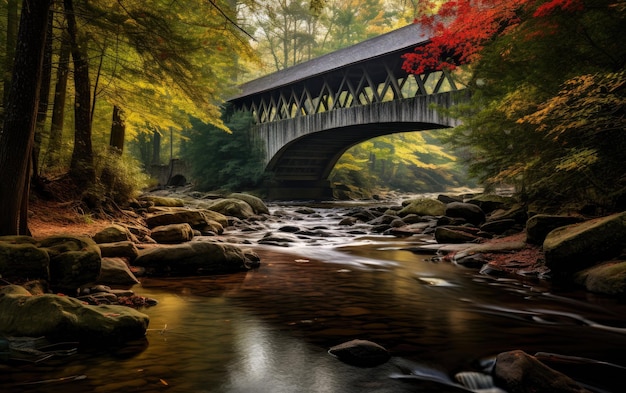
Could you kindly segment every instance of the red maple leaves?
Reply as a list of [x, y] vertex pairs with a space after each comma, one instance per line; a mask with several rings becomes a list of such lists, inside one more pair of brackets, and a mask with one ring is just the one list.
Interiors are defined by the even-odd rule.
[[422, 74], [426, 72], [444, 69], [453, 69], [459, 65], [470, 63], [480, 57], [480, 52], [488, 42], [500, 36], [505, 35], [515, 29], [527, 18], [545, 18], [556, 12], [575, 12], [584, 10], [583, 0], [552, 0], [548, 1], [534, 0], [450, 0], [439, 7], [436, 14], [424, 17], [415, 21], [431, 29], [432, 37], [428, 43], [415, 49], [415, 51], [404, 55], [403, 69], [409, 73]]

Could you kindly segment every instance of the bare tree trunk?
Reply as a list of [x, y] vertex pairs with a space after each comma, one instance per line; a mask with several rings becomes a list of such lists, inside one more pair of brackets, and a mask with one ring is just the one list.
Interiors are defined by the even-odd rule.
[[75, 102], [74, 108], [75, 116], [74, 148], [70, 165], [69, 175], [78, 187], [83, 190], [95, 183], [95, 172], [93, 160], [93, 151], [91, 137], [92, 133], [91, 126], [91, 89], [89, 75], [89, 65], [85, 53], [85, 49], [82, 41], [78, 39], [78, 33], [72, 0], [64, 0], [64, 2], [71, 45], [71, 51], [74, 64]]
[[154, 131], [153, 132], [153, 148], [152, 161], [152, 165], [159, 165], [160, 163], [161, 140], [161, 134], [156, 130]]
[[125, 135], [125, 122], [123, 118], [123, 111], [116, 105], [114, 105], [113, 109], [112, 124], [111, 128], [110, 141], [109, 145], [113, 148], [113, 150], [120, 154], [123, 152]]
[[48, 20], [47, 35], [44, 51], [42, 70], [38, 109], [32, 154], [32, 167], [33, 181], [35, 185], [39, 184], [39, 159], [42, 137], [48, 112], [52, 67], [52, 42], [53, 14], [51, 9]]
[[20, 234], [28, 234], [26, 218], [30, 178], [29, 167], [38, 106], [43, 55], [51, 0], [42, 0], [35, 2], [24, 0], [20, 22], [13, 74], [3, 130], [0, 134], [0, 176], [3, 180], [0, 184], [0, 235]]
[[3, 77], [4, 92], [2, 101], [4, 108], [7, 108], [9, 92], [10, 92], [11, 78], [11, 71], [13, 66], [17, 41], [18, 27], [18, 0], [7, 0], [7, 27], [5, 48], [6, 52], [5, 63], [5, 73]]
[[51, 127], [48, 149], [48, 166], [54, 167], [59, 165], [62, 147], [62, 137], [64, 122], [65, 107], [68, 77], [69, 73], [70, 47], [69, 38], [67, 34], [63, 34], [63, 39], [61, 45], [59, 57], [59, 63], [57, 71]]

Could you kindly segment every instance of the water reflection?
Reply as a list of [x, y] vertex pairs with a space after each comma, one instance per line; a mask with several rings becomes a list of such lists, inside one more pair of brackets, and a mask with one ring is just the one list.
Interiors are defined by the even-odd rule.
[[[451, 384], [451, 376], [460, 371], [480, 371], [482, 360], [512, 349], [591, 358], [624, 366], [623, 353], [615, 348], [626, 348], [626, 308], [613, 300], [560, 288], [529, 278], [509, 279], [481, 276], [476, 271], [434, 260], [431, 255], [412, 253], [405, 249], [430, 243], [419, 236], [403, 239], [379, 236], [338, 236], [311, 244], [305, 239], [289, 248], [255, 247], [262, 260], [261, 268], [247, 273], [186, 279], [143, 279], [136, 292], [159, 300], [159, 305], [144, 311], [152, 317], [145, 347], [112, 349], [96, 353], [83, 352], [70, 358], [54, 359], [44, 364], [0, 366], [0, 390], [11, 392], [153, 392], [165, 390], [173, 392], [257, 393], [328, 392], [425, 392], [460, 391]], [[361, 369], [344, 364], [327, 354], [327, 348], [353, 339], [371, 340], [388, 348], [394, 356], [387, 364], [371, 369]], [[317, 217], [302, 217], [307, 224], [328, 223], [328, 218], [321, 214]], [[87, 378], [59, 380], [78, 375]], [[26, 385], [33, 381], [58, 381]], [[577, 370], [576, 376], [583, 377], [586, 372]], [[251, 239], [262, 234], [247, 234]]]

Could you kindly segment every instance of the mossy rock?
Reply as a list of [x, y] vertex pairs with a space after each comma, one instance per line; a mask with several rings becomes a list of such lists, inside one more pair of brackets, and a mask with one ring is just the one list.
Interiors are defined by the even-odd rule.
[[588, 291], [592, 292], [621, 297], [626, 297], [626, 261], [610, 261], [612, 262], [603, 263], [584, 270], [576, 274], [575, 281], [585, 287]]
[[90, 306], [75, 298], [48, 294], [33, 296], [16, 286], [9, 286], [0, 290], [0, 322], [0, 336], [27, 337], [46, 337], [52, 340], [67, 340], [78, 341], [82, 344], [89, 345], [103, 345], [135, 339], [144, 337], [150, 320], [148, 316], [134, 309], [123, 306]]
[[576, 272], [592, 266], [601, 261], [609, 260], [618, 255], [626, 246], [626, 211], [609, 216], [558, 228], [550, 232], [543, 243], [543, 247], [547, 266], [556, 274]]
[[152, 202], [154, 206], [173, 207], [184, 207], [184, 202], [182, 199], [169, 197], [154, 196], [150, 195], [151, 196], [142, 196], [140, 199]]
[[406, 216], [410, 214], [414, 214], [420, 216], [444, 216], [446, 208], [446, 204], [436, 199], [428, 198], [419, 198], [403, 203], [404, 207], [398, 212], [398, 216], [402, 217]]

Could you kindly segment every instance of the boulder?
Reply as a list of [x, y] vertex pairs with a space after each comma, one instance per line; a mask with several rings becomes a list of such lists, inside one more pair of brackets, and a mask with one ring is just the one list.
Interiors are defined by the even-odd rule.
[[261, 199], [255, 196], [249, 194], [241, 193], [232, 193], [226, 197], [229, 198], [239, 199], [245, 202], [252, 207], [253, 211], [257, 214], [270, 214], [269, 209]]
[[144, 337], [149, 323], [149, 317], [134, 309], [123, 306], [92, 306], [83, 304], [80, 300], [74, 298], [49, 294], [33, 296], [24, 289], [16, 286], [10, 285], [0, 290], [0, 324], [0, 336], [19, 337], [39, 337], [43, 336], [52, 340], [65, 340], [78, 341], [83, 345], [93, 345], [98, 346], [111, 344]]
[[128, 241], [132, 240], [132, 236], [130, 232], [126, 227], [119, 225], [112, 225], [105, 228], [93, 236], [93, 240], [98, 244], [103, 243], [112, 243], [124, 241]]
[[295, 243], [299, 241], [299, 239], [296, 235], [289, 233], [285, 232], [281, 232], [273, 233], [275, 232], [270, 232], [265, 234], [263, 238], [258, 241], [259, 244], [273, 245], [277, 246], [286, 247], [290, 247], [291, 243]]
[[445, 216], [456, 218], [464, 218], [467, 222], [477, 226], [485, 222], [486, 218], [485, 214], [481, 208], [475, 204], [458, 202], [451, 202], [446, 205]]
[[49, 268], [50, 258], [46, 250], [38, 248], [37, 246], [29, 242], [18, 242], [14, 239], [4, 237], [0, 239], [0, 277], [11, 280], [20, 278], [41, 279], [49, 280]]
[[245, 254], [239, 247], [229, 244], [206, 242], [190, 242], [179, 245], [156, 247], [142, 251], [133, 265], [145, 267], [147, 275], [164, 275], [183, 276], [232, 273], [247, 270], [246, 264], [247, 260]]
[[598, 262], [608, 260], [618, 255], [626, 246], [626, 212], [613, 214], [613, 215], [555, 229], [548, 234], [543, 244], [546, 264], [555, 274], [576, 272], [592, 266]]
[[402, 217], [406, 216], [410, 214], [415, 214], [421, 216], [441, 216], [445, 214], [446, 206], [444, 203], [435, 199], [425, 198], [414, 199], [410, 201], [398, 212], [398, 216]]
[[348, 364], [360, 367], [374, 367], [386, 363], [391, 357], [388, 351], [380, 345], [370, 341], [356, 339], [331, 347], [328, 352], [342, 361]]
[[514, 228], [517, 224], [514, 219], [500, 219], [502, 220], [489, 221], [484, 224], [480, 226], [481, 231], [487, 232], [500, 235]]
[[441, 227], [437, 227], [435, 231], [435, 238], [438, 243], [443, 244], [447, 244], [452, 243], [452, 244], [472, 242], [479, 238], [475, 234], [468, 232], [466, 227], [450, 226], [443, 226]]
[[528, 219], [526, 223], [527, 242], [533, 244], [542, 244], [549, 232], [557, 228], [581, 222], [583, 218], [572, 216], [565, 216], [542, 214], [537, 214]]
[[230, 198], [226, 198], [224, 199], [218, 200], [209, 207], [210, 210], [220, 213], [226, 216], [230, 216], [242, 219], [246, 219], [251, 217], [255, 215], [255, 213], [251, 206], [246, 202], [240, 199]]
[[626, 261], [610, 261], [589, 268], [577, 273], [575, 277], [575, 281], [584, 286], [589, 292], [599, 293], [623, 298], [626, 297]]
[[504, 196], [493, 194], [480, 194], [470, 199], [468, 203], [474, 204], [480, 207], [484, 212], [488, 214], [498, 209], [508, 209], [515, 203], [515, 199], [511, 197]]
[[506, 209], [497, 209], [489, 213], [489, 220], [492, 221], [508, 219], [513, 219], [516, 223], [521, 225], [525, 225], [527, 221], [529, 215], [527, 209], [523, 204], [515, 203], [510, 207]]
[[186, 223], [193, 227], [206, 225], [207, 221], [207, 217], [202, 210], [184, 209], [170, 209], [154, 213], [149, 215], [145, 220], [149, 228], [154, 228], [160, 226], [164, 226], [174, 224]]
[[184, 207], [184, 202], [182, 199], [167, 197], [148, 195], [145, 196], [140, 196], [140, 200], [148, 201], [154, 204], [154, 206], [177, 207]]
[[50, 256], [50, 262], [49, 266], [50, 274], [50, 285], [53, 290], [71, 295], [75, 294], [76, 290], [83, 284], [95, 281], [100, 273], [101, 263], [101, 256], [100, 249], [96, 243], [89, 237], [76, 236], [67, 236], [59, 235], [46, 238], [39, 242], [39, 247], [45, 249]]
[[137, 247], [134, 242], [128, 241], [122, 241], [114, 243], [104, 243], [98, 245], [101, 251], [101, 257], [113, 257], [126, 258], [132, 262], [138, 255], [138, 251]]
[[178, 224], [174, 224], [159, 226], [152, 230], [151, 236], [157, 243], [166, 244], [184, 243], [193, 239], [194, 235], [192, 227], [187, 223], [182, 223]]
[[103, 257], [101, 263], [101, 270], [97, 279], [97, 283], [109, 286], [131, 286], [140, 283], [130, 269], [126, 262], [120, 258], [111, 258]]
[[548, 367], [533, 356], [527, 354], [520, 350], [501, 353], [497, 356], [493, 373], [495, 384], [510, 393], [525, 393], [540, 392], [563, 393], [591, 393], [569, 377], [559, 372]]

